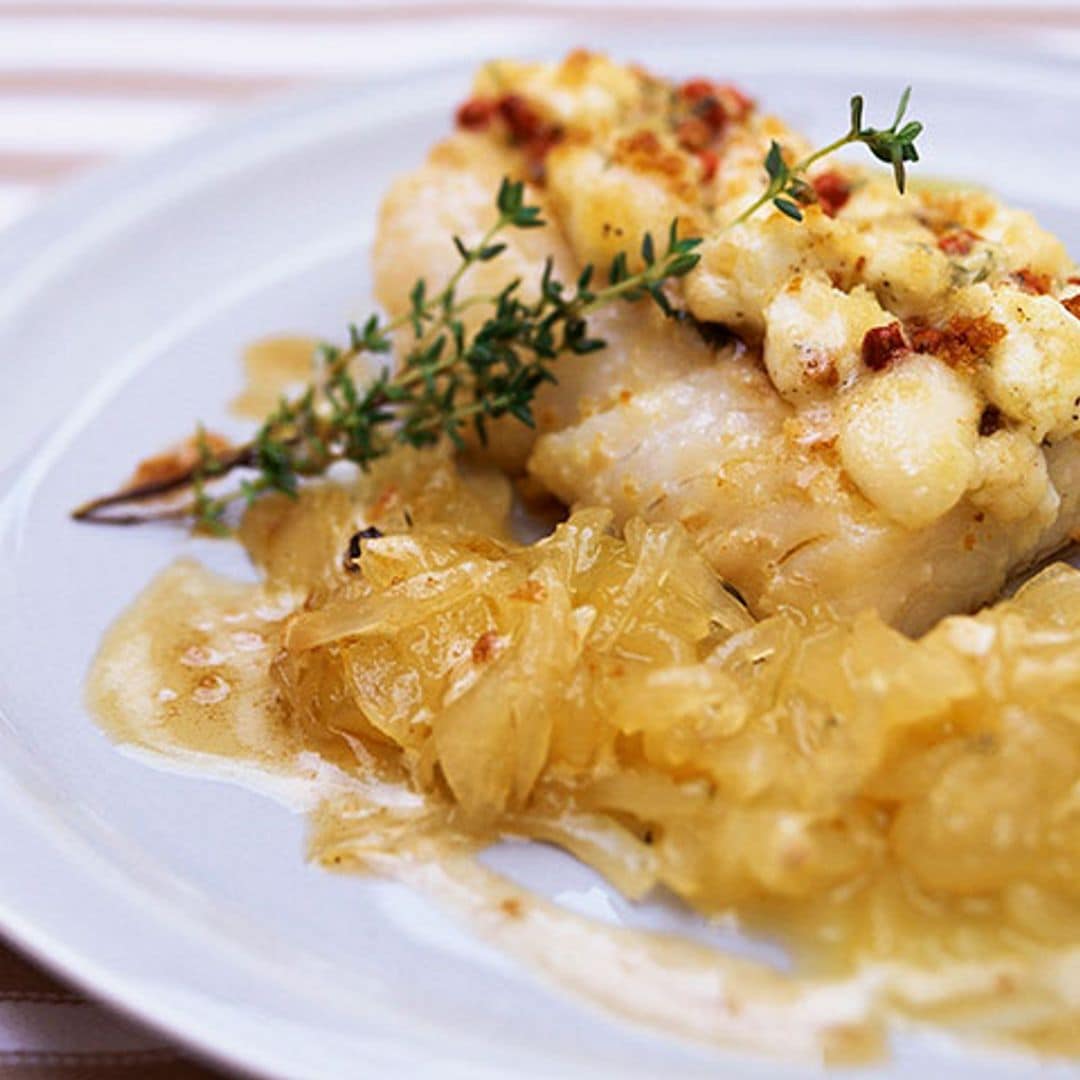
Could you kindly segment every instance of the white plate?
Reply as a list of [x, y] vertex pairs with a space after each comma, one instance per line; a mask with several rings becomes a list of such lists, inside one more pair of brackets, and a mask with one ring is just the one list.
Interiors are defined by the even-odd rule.
[[[273, 1076], [370, 1075], [379, 1066], [407, 1075], [703, 1076], [733, 1065], [716, 1051], [679, 1043], [607, 1017], [540, 983], [399, 885], [329, 875], [304, 865], [303, 819], [240, 786], [158, 771], [121, 753], [100, 734], [80, 703], [83, 677], [103, 628], [159, 568], [184, 551], [221, 560], [223, 549], [169, 529], [115, 530], [72, 525], [66, 510], [124, 475], [133, 458], [190, 429], [194, 416], [216, 423], [239, 378], [237, 355], [244, 342], [271, 331], [307, 330], [333, 337], [367, 301], [366, 251], [379, 194], [448, 124], [451, 105], [466, 93], [464, 72], [400, 84], [331, 90], [267, 110], [74, 190], [7, 235], [0, 247], [0, 469], [7, 486], [0, 512], [0, 832], [0, 928], [39, 957], [107, 999], [225, 1061]], [[926, 168], [935, 173], [987, 178], [1080, 248], [1079, 147], [1073, 135], [1080, 110], [1080, 72], [1048, 58], [850, 37], [827, 41], [770, 33], [768, 42], [725, 30], [722, 42], [607, 41], [608, 46], [673, 73], [723, 72], [821, 136], [843, 124], [849, 93], [867, 93], [872, 118], [892, 105], [903, 82], [915, 83], [914, 114], [927, 121]], [[662, 905], [633, 909], [567, 857], [516, 848], [505, 864], [568, 903], [602, 905], [620, 921], [700, 927]], [[1027, 1068], [956, 1053], [935, 1037], [901, 1039], [898, 1059], [880, 1075], [915, 1067], [1017, 1075]], [[740, 1074], [772, 1075], [775, 1069], [743, 1063]]]

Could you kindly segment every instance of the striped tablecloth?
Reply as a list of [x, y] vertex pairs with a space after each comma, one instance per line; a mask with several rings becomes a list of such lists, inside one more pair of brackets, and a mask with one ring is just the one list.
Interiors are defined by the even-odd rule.
[[[575, 0], [548, 0], [527, 4], [506, 0], [453, 3], [424, 0], [342, 3], [295, 0], [0, 0], [0, 243], [4, 225], [31, 210], [56, 185], [107, 162], [146, 151], [210, 123], [219, 114], [289, 88], [329, 78], [374, 76], [467, 59], [590, 43], [589, 19], [613, 16], [640, 24], [681, 18], [773, 20], [812, 13], [815, 21], [850, 20], [856, 5], [862, 18], [894, 25], [934, 27], [961, 24], [983, 32], [1036, 35], [1054, 51], [1080, 57], [1080, 5], [977, 2], [946, 6], [934, 0], [911, 0], [902, 7], [876, 2], [853, 5], [808, 4], [782, 0], [719, 4], [705, 0], [674, 0], [645, 4], [595, 0], [587, 14]], [[207, 1077], [217, 1074], [184, 1058], [166, 1039], [122, 1019], [50, 977], [0, 944], [0, 1078]]]

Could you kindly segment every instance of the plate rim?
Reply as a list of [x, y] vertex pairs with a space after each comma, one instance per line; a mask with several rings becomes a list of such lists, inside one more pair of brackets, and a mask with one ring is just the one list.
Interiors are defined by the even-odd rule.
[[[117, 161], [52, 189], [44, 202], [0, 233], [0, 267], [17, 264], [25, 251], [39, 253], [30, 263], [31, 279], [0, 290], [0, 324], [48, 282], [68, 258], [79, 258], [80, 241], [65, 231], [72, 223], [93, 233], [102, 219], [101, 206], [108, 198], [161, 186], [161, 195], [147, 208], [123, 218], [125, 223], [205, 183], [200, 168], [238, 143], [272, 153], [283, 137], [272, 130], [276, 124], [296, 126], [306, 118], [354, 111], [405, 81], [400, 74], [359, 81], [336, 79], [323, 84], [275, 92], [167, 145], [127, 160]], [[241, 1075], [266, 1077], [310, 1075], [300, 1061], [283, 1061], [279, 1052], [262, 1053], [258, 1043], [222, 1037], [222, 1028], [204, 1022], [184, 1009], [144, 999], [142, 988], [85, 948], [81, 948], [25, 913], [33, 905], [10, 900], [13, 885], [0, 879], [0, 933], [5, 943], [123, 1018], [167, 1037], [190, 1056]], [[68, 887], [100, 886], [114, 866], [61, 820], [51, 820], [48, 801], [34, 789], [34, 776], [19, 776], [10, 761], [0, 760], [0, 831], [9, 854], [16, 846], [27, 851], [18, 866], [61, 861]], [[41, 468], [48, 465], [49, 452], [65, 429], [77, 425], [82, 407], [78, 404], [40, 415], [37, 433], [21, 453], [0, 465], [0, 551], [6, 546], [21, 497], [32, 494]], [[415, 78], [433, 86], [466, 76], [472, 64], [457, 63], [430, 67]], [[106, 382], [125, 374], [122, 360], [103, 365], [100, 374]], [[183, 938], [186, 928], [159, 926], [159, 932]], [[163, 923], [153, 912], [134, 911], [133, 916], [150, 916], [150, 922]], [[410, 106], [421, 111], [428, 107], [425, 99]], [[0, 725], [6, 724], [5, 707], [0, 704]], [[30, 885], [31, 895], [50, 883]], [[0, 561], [0, 582], [8, 570]], [[190, 174], [176, 179], [176, 169]]]

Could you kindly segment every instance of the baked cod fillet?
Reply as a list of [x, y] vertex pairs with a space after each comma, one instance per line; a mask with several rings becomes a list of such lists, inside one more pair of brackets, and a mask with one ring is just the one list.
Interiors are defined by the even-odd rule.
[[546, 257], [568, 278], [589, 262], [604, 268], [618, 251], [637, 251], [646, 230], [663, 237], [674, 218], [681, 234], [703, 236], [701, 263], [671, 298], [691, 319], [669, 320], [650, 304], [606, 309], [591, 322], [608, 349], [561, 363], [559, 385], [545, 388], [536, 401], [536, 432], [510, 421], [497, 427], [489, 451], [505, 468], [526, 472], [565, 503], [608, 505], [620, 519], [678, 520], [689, 529], [714, 567], [743, 594], [755, 614], [826, 604], [841, 614], [872, 607], [900, 629], [918, 633], [947, 613], [973, 609], [997, 594], [1008, 576], [1065, 545], [1080, 518], [1080, 274], [1062, 246], [1026, 213], [1010, 209], [983, 192], [928, 184], [899, 195], [889, 174], [825, 163], [809, 174], [816, 199], [798, 223], [768, 206], [741, 224], [730, 224], [762, 189], [764, 152], [775, 138], [791, 161], [808, 152], [806, 141], [731, 87], [699, 78], [679, 85], [595, 55], [575, 53], [560, 64], [487, 64], [458, 115], [458, 131], [434, 149], [425, 164], [391, 188], [383, 208], [375, 251], [377, 295], [392, 315], [401, 312], [415, 277], [438, 281], [456, 265], [448, 233], [474, 241], [491, 222], [492, 194], [503, 174], [528, 180], [549, 226], [513, 235], [507, 257], [472, 270], [473, 288], [498, 288], [512, 275], [537, 283]]

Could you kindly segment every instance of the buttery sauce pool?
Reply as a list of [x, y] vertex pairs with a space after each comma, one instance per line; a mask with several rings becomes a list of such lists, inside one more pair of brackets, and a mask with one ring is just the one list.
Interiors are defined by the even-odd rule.
[[[677, 1035], [758, 1054], [804, 1062], [867, 1059], [883, 1047], [884, 1018], [897, 1004], [938, 1017], [943, 1007], [965, 1028], [995, 989], [1016, 991], [1023, 973], [1007, 956], [940, 975], [902, 966], [866, 968], [842, 978], [791, 978], [764, 965], [674, 937], [596, 923], [524, 890], [475, 861], [473, 848], [458, 838], [425, 827], [422, 799], [400, 786], [372, 778], [340, 738], [314, 739], [288, 720], [268, 673], [296, 597], [224, 578], [189, 560], [166, 569], [108, 632], [91, 674], [87, 699], [94, 714], [114, 740], [153, 755], [162, 763], [230, 778], [312, 814], [314, 857], [330, 868], [375, 872], [404, 881], [460, 915], [473, 929], [561, 985], [628, 1018]], [[1066, 1036], [1043, 1031], [1040, 1042], [1059, 1048]], [[361, 834], [349, 826], [359, 815], [366, 821]], [[385, 829], [371, 829], [372, 814], [385, 820]], [[1010, 991], [1003, 999], [1014, 1008], [1017, 996]]]

